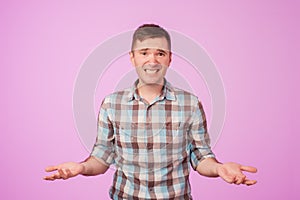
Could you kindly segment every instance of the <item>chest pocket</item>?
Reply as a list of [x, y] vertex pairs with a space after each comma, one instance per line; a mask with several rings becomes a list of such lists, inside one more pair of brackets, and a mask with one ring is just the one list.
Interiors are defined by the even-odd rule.
[[178, 122], [167, 122], [157, 127], [154, 125], [148, 124], [140, 125], [133, 123], [115, 123], [114, 128], [116, 142], [116, 146], [120, 151], [130, 153], [146, 153], [164, 150], [169, 153], [177, 153], [183, 150], [181, 149], [186, 147], [187, 140], [187, 136], [188, 128], [186, 123]]
[[117, 155], [116, 161], [122, 163], [122, 169], [125, 170], [130, 171], [133, 165], [141, 173], [148, 173], [149, 170], [157, 170], [171, 166], [175, 166], [179, 164], [188, 157], [187, 144], [188, 144], [187, 135], [187, 124], [179, 122], [168, 122], [163, 124], [162, 128], [158, 131], [153, 132], [153, 136], [146, 133], [147, 129], [146, 130], [135, 124], [125, 124], [121, 123], [115, 124], [115, 148]]
[[188, 143], [188, 125], [187, 123], [179, 122], [174, 123], [168, 122], [166, 124], [165, 135], [166, 133], [166, 150], [169, 155], [172, 154], [182, 154], [185, 150]]

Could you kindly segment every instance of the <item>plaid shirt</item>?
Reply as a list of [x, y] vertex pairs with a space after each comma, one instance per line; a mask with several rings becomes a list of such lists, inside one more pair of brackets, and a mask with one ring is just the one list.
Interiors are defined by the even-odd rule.
[[98, 117], [98, 136], [91, 155], [106, 163], [108, 165], [114, 164], [116, 168], [110, 194], [111, 199], [192, 199], [189, 180], [190, 164], [195, 170], [200, 161], [205, 158], [214, 156], [209, 145], [209, 137], [207, 130], [205, 115], [202, 106], [197, 97], [185, 91], [174, 88], [165, 80], [162, 94], [149, 104], [140, 97], [137, 92], [137, 80], [133, 87], [120, 92], [116, 92], [108, 96], [103, 100]]

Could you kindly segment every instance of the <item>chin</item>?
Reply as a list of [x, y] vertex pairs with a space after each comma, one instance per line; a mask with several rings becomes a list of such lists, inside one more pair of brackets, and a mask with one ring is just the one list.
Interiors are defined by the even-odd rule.
[[142, 81], [144, 85], [163, 85], [164, 81], [162, 80], [144, 80]]

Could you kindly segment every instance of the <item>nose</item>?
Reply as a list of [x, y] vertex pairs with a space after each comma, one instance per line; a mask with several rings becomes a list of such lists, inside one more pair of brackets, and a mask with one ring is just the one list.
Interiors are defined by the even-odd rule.
[[152, 63], [158, 63], [156, 56], [154, 53], [150, 53], [152, 54], [149, 54], [148, 61]]

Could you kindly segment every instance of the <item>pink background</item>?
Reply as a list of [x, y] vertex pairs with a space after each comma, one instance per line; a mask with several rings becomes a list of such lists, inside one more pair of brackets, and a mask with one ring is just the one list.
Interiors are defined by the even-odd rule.
[[[296, 113], [299, 113], [299, 58], [299, 2], [290, 0], [241, 1], [237, 0], [207, 1], [195, 1], [180, 3], [161, 1], [124, 1], [120, 3], [116, 1], [44, 1], [17, 1], [13, 0], [8, 3], [0, 2], [0, 33], [1, 77], [0, 81], [1, 93], [1, 147], [1, 186], [0, 199], [108, 199], [108, 192], [112, 177], [112, 169], [105, 175], [94, 177], [79, 177], [66, 181], [46, 182], [41, 179], [45, 176], [44, 167], [66, 161], [82, 161], [88, 154], [76, 131], [73, 118], [72, 103], [73, 87], [82, 62], [97, 45], [116, 34], [133, 29], [145, 22], [155, 22], [168, 29], [176, 30], [192, 38], [204, 47], [216, 64], [224, 82], [227, 100], [227, 112], [225, 124], [220, 139], [213, 148], [220, 161], [233, 161], [255, 166], [259, 169], [259, 173], [249, 176], [258, 180], [258, 184], [252, 187], [230, 185], [219, 179], [210, 179], [202, 177], [193, 172], [191, 176], [192, 192], [194, 199], [241, 199], [245, 200], [262, 199], [299, 199], [299, 138], [296, 127]], [[123, 65], [130, 64], [124, 59]], [[205, 97], [203, 102], [209, 102]]]

